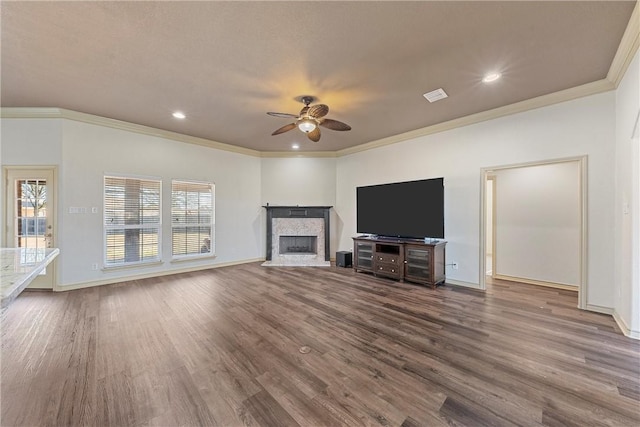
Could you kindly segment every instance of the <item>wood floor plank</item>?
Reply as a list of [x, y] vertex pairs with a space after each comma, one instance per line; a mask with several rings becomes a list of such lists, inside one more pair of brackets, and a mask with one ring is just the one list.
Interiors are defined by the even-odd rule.
[[300, 426], [290, 414], [284, 410], [284, 409], [267, 391], [263, 390], [244, 401], [244, 406], [247, 410], [260, 425], [267, 426], [271, 426], [296, 427]]
[[320, 393], [316, 393], [310, 400], [304, 391], [300, 389], [301, 383], [289, 379], [286, 374], [275, 371], [269, 371], [257, 378], [257, 380], [263, 387], [296, 421], [300, 425], [339, 425], [339, 418], [334, 417], [332, 413], [324, 410], [323, 406], [318, 404], [318, 401], [313, 399]]
[[322, 356], [326, 364], [326, 370], [338, 368], [349, 381], [344, 383], [353, 390], [364, 389], [369, 391], [386, 402], [405, 416], [409, 416], [421, 420], [429, 420], [429, 424], [434, 424], [436, 419], [440, 424], [445, 422], [435, 415], [447, 397], [434, 388], [396, 368], [377, 361], [373, 358], [369, 358], [353, 349], [349, 354], [338, 354], [328, 353]]
[[[24, 292], [0, 316], [0, 426], [167, 426], [172, 425], [199, 426], [441, 426], [520, 425], [570, 426], [640, 426], [640, 342], [623, 337], [611, 316], [577, 310], [577, 293], [503, 281], [489, 281], [487, 292], [447, 285], [433, 289], [376, 277], [342, 268], [265, 268], [253, 263], [60, 293]], [[309, 354], [298, 351], [302, 345], [310, 347]]]

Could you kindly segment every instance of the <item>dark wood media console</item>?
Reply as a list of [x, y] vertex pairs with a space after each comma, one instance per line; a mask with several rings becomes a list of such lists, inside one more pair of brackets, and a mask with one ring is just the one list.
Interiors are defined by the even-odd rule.
[[402, 281], [410, 281], [428, 285], [434, 288], [445, 281], [445, 250], [446, 242], [441, 240], [431, 243], [426, 243], [421, 240], [360, 236], [353, 238], [354, 246], [353, 267], [356, 272], [370, 272], [377, 276], [382, 276]]

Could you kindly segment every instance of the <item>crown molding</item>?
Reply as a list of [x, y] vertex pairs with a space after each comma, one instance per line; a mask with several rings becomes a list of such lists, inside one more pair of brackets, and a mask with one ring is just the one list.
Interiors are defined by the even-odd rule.
[[334, 158], [338, 157], [337, 152], [335, 151], [327, 151], [319, 152], [321, 151], [299, 152], [277, 151], [261, 152], [260, 157], [265, 158]]
[[22, 107], [2, 107], [0, 110], [0, 117], [3, 118], [63, 118], [61, 110], [58, 108], [44, 108]]
[[262, 152], [196, 137], [136, 124], [66, 109], [56, 108], [10, 107], [2, 107], [0, 111], [0, 118], [35, 119], [67, 119], [121, 130], [183, 142], [256, 157], [269, 158], [333, 158], [337, 157], [336, 151], [285, 152], [287, 151]]
[[615, 88], [617, 88], [625, 74], [629, 65], [630, 64], [640, 45], [640, 0], [637, 0], [630, 19], [617, 50], [607, 75], [607, 80], [613, 83]]
[[606, 79], [605, 79], [545, 95], [497, 108], [473, 114], [419, 129], [385, 138], [338, 151], [336, 156], [340, 157], [413, 139], [474, 124], [547, 106], [587, 96], [609, 91], [615, 89], [614, 84]]
[[191, 144], [198, 145], [230, 152], [257, 157], [262, 156], [259, 151], [218, 142], [206, 139], [154, 128], [128, 122], [70, 110], [59, 108], [8, 108], [4, 107], [0, 109], [0, 117], [5, 118], [17, 118], [21, 119], [28, 118], [56, 118], [67, 119], [136, 133], [145, 135], [158, 137]]

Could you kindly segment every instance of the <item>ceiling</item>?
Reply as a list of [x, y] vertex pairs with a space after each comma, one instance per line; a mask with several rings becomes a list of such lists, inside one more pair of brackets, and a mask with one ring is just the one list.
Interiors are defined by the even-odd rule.
[[[301, 145], [299, 151], [337, 151], [606, 78], [636, 1], [502, 2], [153, 2], [2, 2], [1, 18], [1, 107], [54, 107], [73, 110], [261, 151], [290, 151], [293, 143]], [[268, 116], [267, 111], [298, 113], [303, 105], [295, 99], [309, 94], [331, 107], [327, 117], [349, 123], [353, 130], [342, 132], [322, 129], [322, 139], [314, 143], [297, 129], [272, 137], [271, 132], [293, 120]], [[442, 87], [450, 97], [431, 104], [421, 94]], [[485, 73], [493, 71], [502, 73], [501, 79], [489, 85], [480, 82]], [[170, 115], [179, 109], [187, 118], [179, 121]]]

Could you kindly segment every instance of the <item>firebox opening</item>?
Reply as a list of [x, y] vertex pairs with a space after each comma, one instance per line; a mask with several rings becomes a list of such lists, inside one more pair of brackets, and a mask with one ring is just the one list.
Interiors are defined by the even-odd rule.
[[317, 254], [317, 236], [279, 236], [279, 255], [290, 254]]

